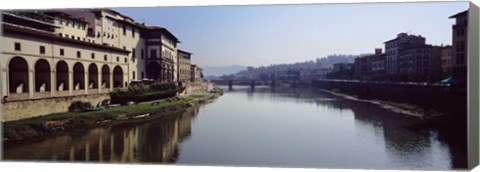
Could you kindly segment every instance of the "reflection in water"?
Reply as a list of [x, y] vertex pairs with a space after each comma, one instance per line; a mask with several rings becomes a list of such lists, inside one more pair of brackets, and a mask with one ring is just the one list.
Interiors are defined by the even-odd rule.
[[465, 149], [466, 145], [454, 144], [440, 140], [436, 136], [438, 131], [420, 132], [406, 129], [405, 127], [420, 123], [418, 119], [390, 112], [371, 104], [342, 99], [326, 93], [304, 88], [290, 88], [259, 86], [254, 88], [246, 87], [224, 88], [225, 94], [210, 104], [193, 107], [170, 118], [164, 118], [138, 124], [120, 125], [104, 128], [97, 128], [85, 132], [56, 137], [25, 145], [6, 148], [4, 158], [10, 160], [55, 160], [78, 161], [169, 163], [201, 165], [265, 166], [296, 167], [399, 169], [436, 169], [445, 170], [453, 168], [466, 168], [466, 154], [451, 150]]
[[12, 160], [46, 160], [69, 161], [87, 161], [110, 162], [139, 162], [166, 163], [174, 161], [178, 154], [177, 146], [179, 141], [188, 137], [191, 132], [191, 121], [193, 116], [198, 112], [199, 106], [197, 105], [188, 109], [177, 117], [173, 118], [163, 118], [133, 126], [127, 125], [118, 125], [110, 127], [92, 129], [85, 133], [78, 133], [52, 138], [42, 141], [17, 147], [5, 148], [4, 153], [5, 159]]

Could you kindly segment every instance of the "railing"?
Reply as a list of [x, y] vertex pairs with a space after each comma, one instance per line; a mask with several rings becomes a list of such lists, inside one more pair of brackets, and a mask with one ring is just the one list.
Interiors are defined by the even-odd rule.
[[20, 18], [26, 20], [32, 21], [44, 24], [53, 26], [57, 26], [54, 23], [54, 18], [50, 16], [41, 13], [35, 12], [2, 12], [2, 14], [14, 17]]
[[8, 100], [19, 100], [28, 99], [29, 97], [29, 93], [27, 92], [25, 93], [9, 93], [9, 96], [5, 99]]
[[51, 97], [51, 92], [49, 91], [45, 91], [47, 92], [34, 92], [33, 96], [35, 97], [33, 98], [38, 98]]
[[68, 96], [69, 95], [69, 91], [67, 90], [65, 91], [57, 91], [53, 94], [56, 96]]
[[51, 34], [56, 34], [53, 32], [47, 31], [39, 29], [38, 29], [31, 27], [20, 25], [10, 23], [2, 22], [1, 22], [2, 24], [15, 27], [23, 29], [31, 30], [44, 33]]

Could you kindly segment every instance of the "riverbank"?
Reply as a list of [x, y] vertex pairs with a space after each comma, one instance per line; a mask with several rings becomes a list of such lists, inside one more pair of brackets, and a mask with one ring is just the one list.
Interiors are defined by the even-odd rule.
[[136, 105], [112, 107], [99, 111], [75, 112], [68, 112], [48, 115], [21, 120], [8, 122], [3, 123], [3, 141], [5, 145], [21, 142], [28, 142], [42, 139], [43, 138], [75, 131], [98, 127], [118, 124], [123, 123], [135, 123], [175, 115], [189, 107], [208, 101], [206, 100], [214, 99], [222, 95], [224, 91], [219, 88], [215, 88], [213, 92], [207, 93], [198, 93], [184, 96], [165, 99], [135, 104]]
[[417, 105], [410, 104], [404, 103], [400, 103], [392, 101], [378, 100], [376, 99], [370, 100], [358, 98], [354, 95], [350, 95], [333, 91], [331, 91], [324, 89], [318, 89], [320, 90], [327, 93], [344, 98], [346, 99], [355, 101], [368, 103], [376, 105], [382, 108], [393, 112], [410, 116], [416, 117], [420, 119], [428, 119], [437, 117], [442, 116], [442, 113], [436, 111], [432, 109], [425, 109]]

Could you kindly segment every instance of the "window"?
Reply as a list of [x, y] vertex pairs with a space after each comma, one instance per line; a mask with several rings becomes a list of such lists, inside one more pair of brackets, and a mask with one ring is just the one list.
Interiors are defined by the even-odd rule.
[[126, 33], [126, 26], [124, 24], [122, 30], [123, 28], [123, 34], [125, 37]]
[[128, 62], [128, 58], [126, 56], [124, 59], [125, 64], [126, 63]]
[[134, 81], [136, 77], [135, 75], [135, 71], [132, 71], [133, 79]]
[[40, 46], [39, 49], [40, 54], [45, 54], [45, 46]]
[[132, 58], [135, 58], [135, 50], [136, 49], [132, 48]]
[[145, 50], [141, 49], [141, 59], [144, 59], [144, 51]]
[[72, 34], [71, 39], [75, 39], [75, 35], [74, 37]]
[[142, 70], [141, 75], [142, 80], [144, 77], [144, 72]]
[[123, 46], [123, 49], [126, 50], [126, 48], [127, 47]]
[[119, 61], [119, 57], [117, 55], [116, 60], [118, 63]]
[[95, 53], [91, 53], [91, 58], [94, 59], [95, 59]]
[[63, 37], [62, 33], [59, 33], [59, 36], [62, 37]]
[[64, 49], [60, 49], [60, 52], [59, 52], [61, 56], [64, 56]]
[[151, 52], [151, 58], [157, 58], [157, 55], [156, 50], [152, 49]]
[[14, 47], [16, 51], [21, 51], [21, 44], [17, 42], [15, 44], [14, 42]]
[[132, 27], [132, 38], [135, 38], [135, 28]]
[[104, 55], [104, 61], [107, 61], [107, 55]]
[[77, 58], [81, 58], [81, 52], [79, 51], [77, 51]]

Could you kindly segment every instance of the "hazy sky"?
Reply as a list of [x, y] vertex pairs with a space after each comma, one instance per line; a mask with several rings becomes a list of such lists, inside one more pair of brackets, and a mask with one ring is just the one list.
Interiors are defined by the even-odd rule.
[[140, 23], [145, 21], [147, 25], [156, 25], [165, 27], [180, 39], [179, 48], [193, 53], [193, 62], [202, 66], [219, 66], [238, 65], [253, 66], [268, 65], [274, 63], [290, 63], [311, 60], [333, 54], [350, 54], [373, 53], [374, 48], [384, 48], [383, 42], [395, 38], [398, 33], [403, 32], [424, 36], [429, 45], [451, 44], [451, 27], [454, 22], [449, 16], [468, 9], [468, 2], [426, 2], [422, 3], [388, 3], [289, 5], [253, 6], [219, 6], [185, 7], [131, 8], [115, 8], [118, 12], [131, 17]]

